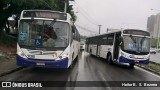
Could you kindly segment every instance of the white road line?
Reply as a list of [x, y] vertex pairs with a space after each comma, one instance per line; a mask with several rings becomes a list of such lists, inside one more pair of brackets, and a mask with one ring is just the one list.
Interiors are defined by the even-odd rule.
[[[107, 81], [104, 77], [102, 73], [98, 71], [99, 74], [102, 80], [103, 81]], [[107, 90], [112, 90], [111, 87], [103, 87]], [[105, 85], [108, 86], [110, 85]], [[105, 84], [106, 84], [106, 83], [105, 82]]]

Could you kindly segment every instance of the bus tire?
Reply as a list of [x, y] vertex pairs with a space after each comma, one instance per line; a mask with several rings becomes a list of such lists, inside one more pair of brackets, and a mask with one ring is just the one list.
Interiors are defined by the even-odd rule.
[[107, 62], [110, 64], [114, 63], [112, 61], [112, 56], [113, 55], [109, 54], [107, 56]]
[[130, 62], [129, 66], [132, 70], [133, 69], [135, 64], [131, 63]]

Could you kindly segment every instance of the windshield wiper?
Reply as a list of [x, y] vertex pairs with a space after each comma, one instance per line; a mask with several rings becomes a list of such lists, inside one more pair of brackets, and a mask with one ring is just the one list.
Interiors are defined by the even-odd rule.
[[55, 24], [56, 20], [57, 19], [53, 19], [49, 26], [53, 26]]

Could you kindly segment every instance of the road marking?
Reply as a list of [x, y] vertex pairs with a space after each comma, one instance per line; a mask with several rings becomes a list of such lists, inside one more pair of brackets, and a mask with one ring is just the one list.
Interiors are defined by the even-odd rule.
[[[104, 77], [102, 73], [98, 71], [99, 74], [102, 80], [103, 81], [107, 81]], [[107, 90], [112, 90], [111, 87], [103, 87]], [[107, 86], [110, 86], [105, 83], [104, 84]]]

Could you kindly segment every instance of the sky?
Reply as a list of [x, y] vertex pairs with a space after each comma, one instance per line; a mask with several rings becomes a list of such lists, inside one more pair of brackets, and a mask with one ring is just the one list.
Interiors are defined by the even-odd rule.
[[[101, 33], [106, 33], [107, 28], [112, 29], [125, 29], [129, 28], [136, 29], [147, 30], [147, 18], [152, 15], [156, 15], [156, 14], [160, 13], [160, 0], [75, 0], [75, 1], [70, 3], [73, 5], [75, 13], [77, 17], [77, 20], [75, 24], [81, 35], [87, 35], [98, 34], [99, 27], [98, 26], [98, 25], [102, 25], [101, 28]], [[152, 7], [155, 10], [151, 10]]]

